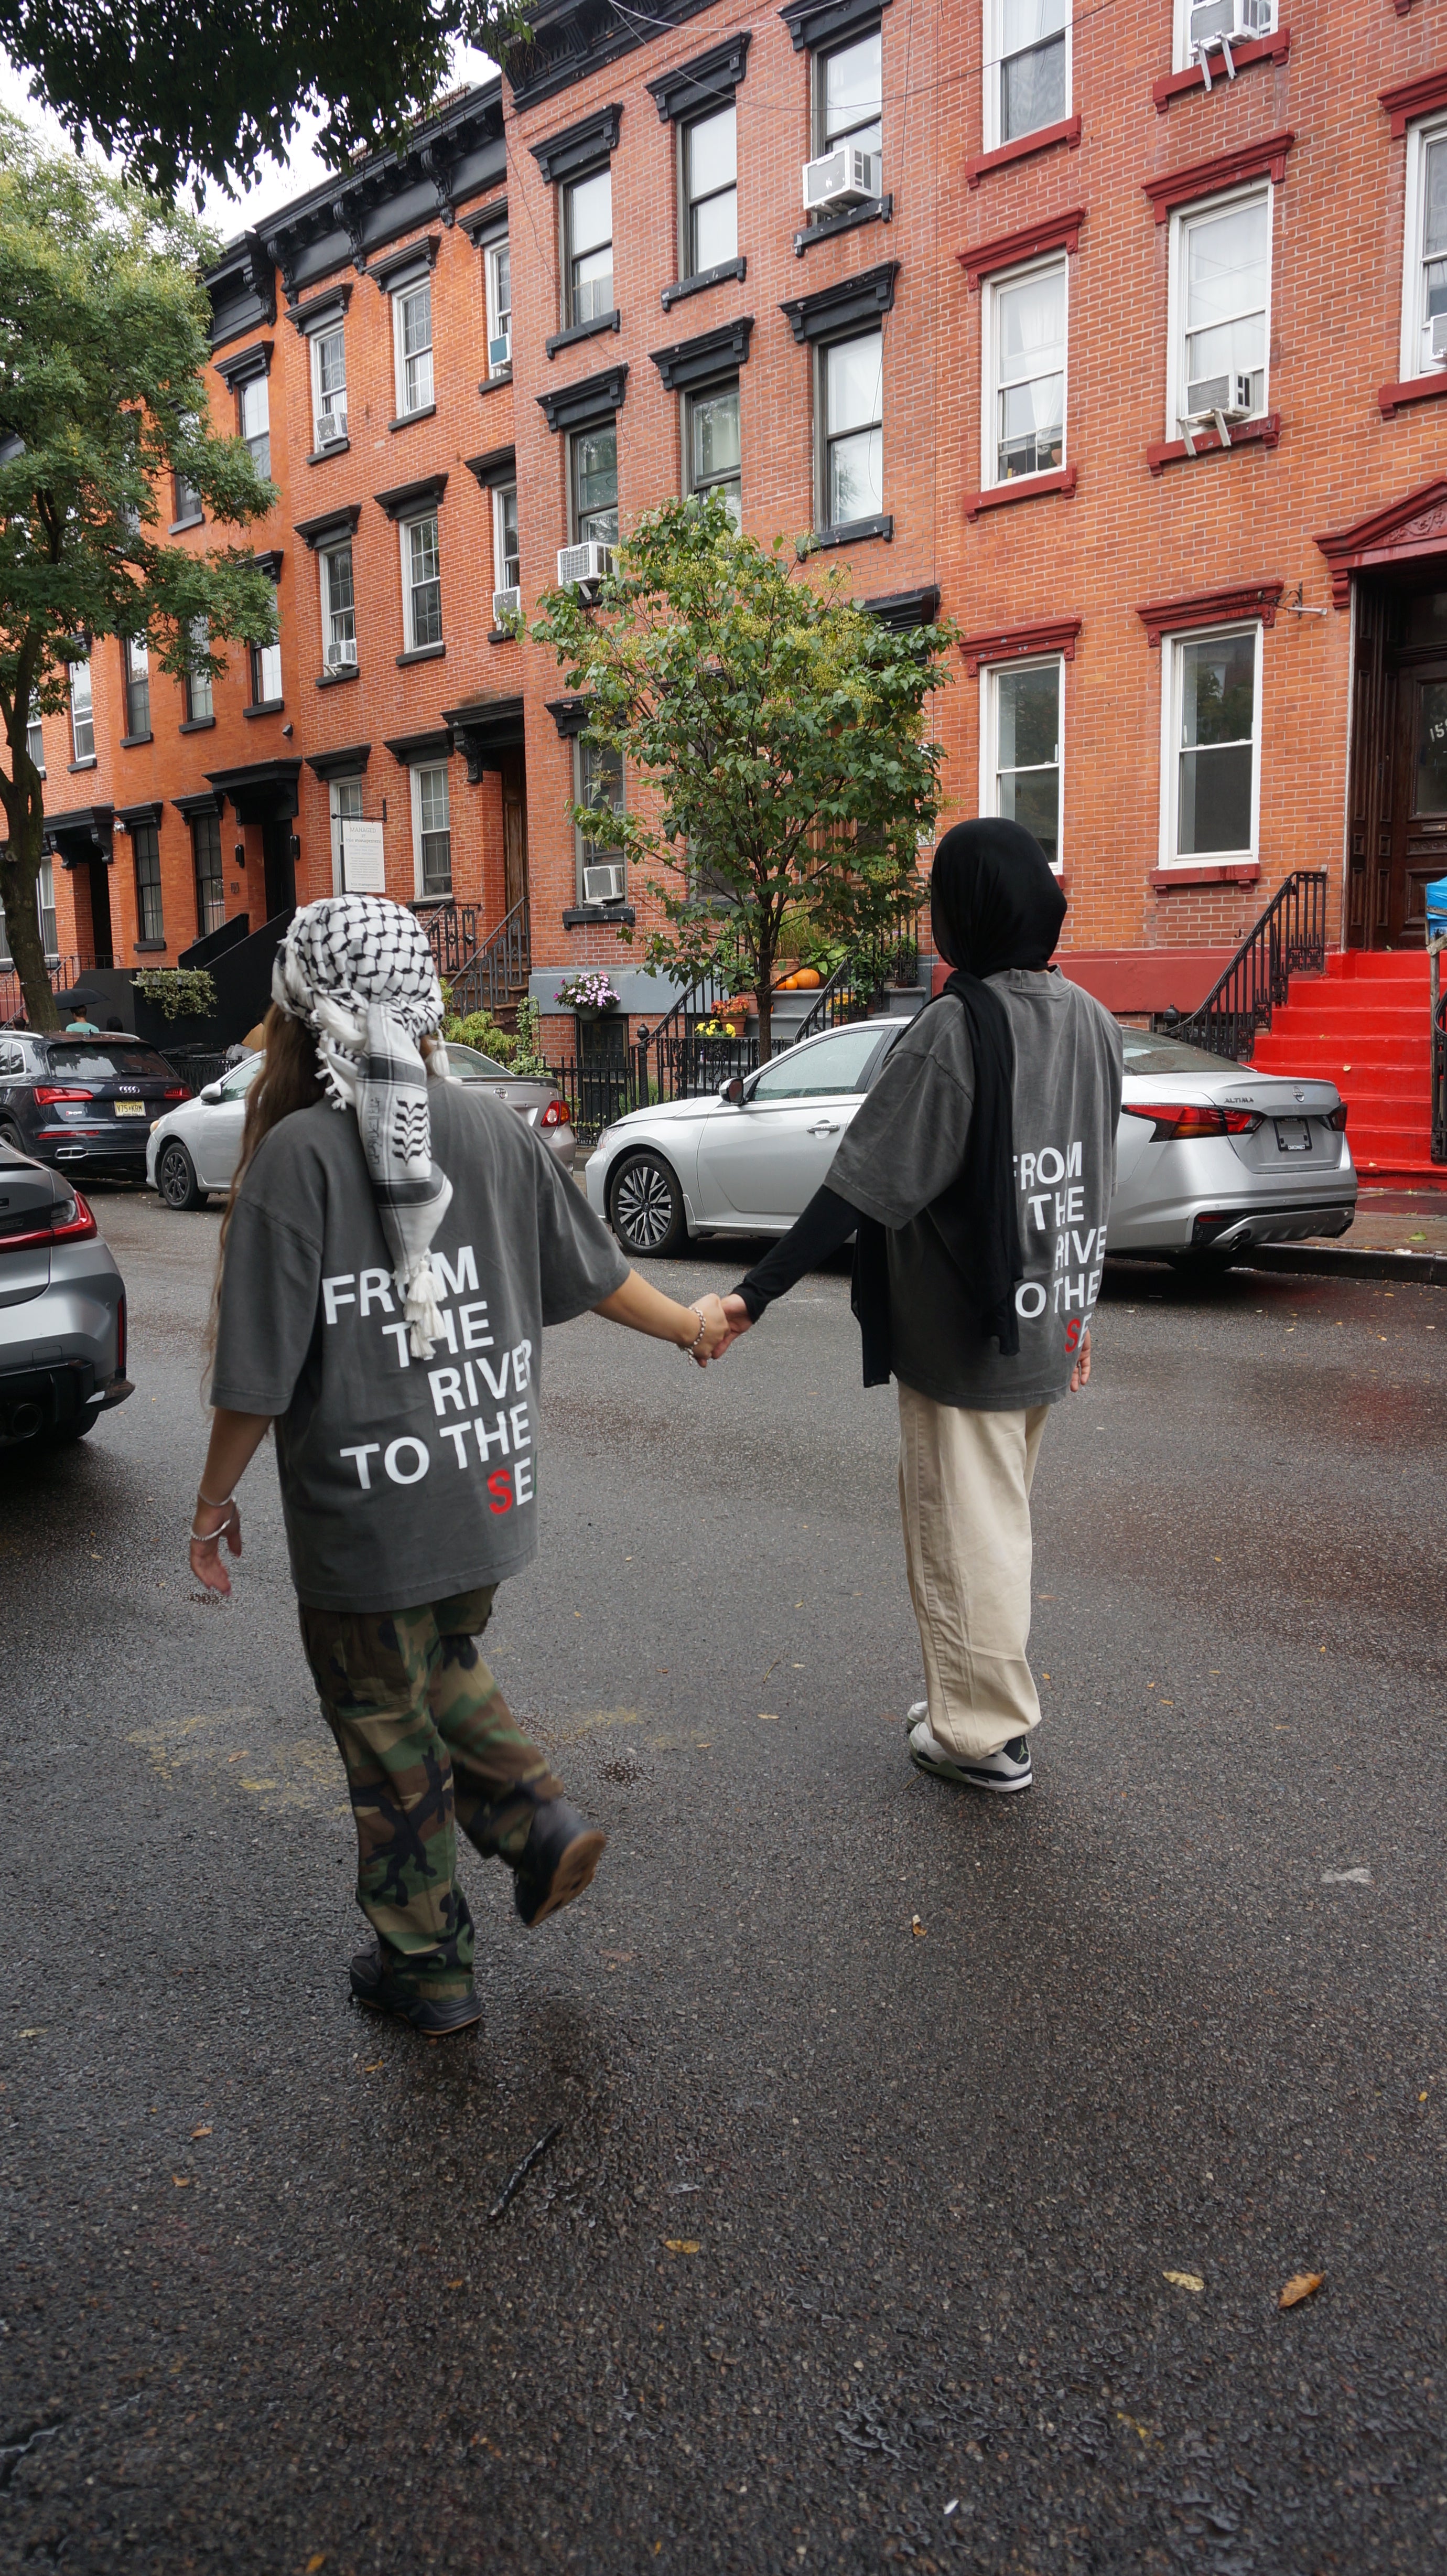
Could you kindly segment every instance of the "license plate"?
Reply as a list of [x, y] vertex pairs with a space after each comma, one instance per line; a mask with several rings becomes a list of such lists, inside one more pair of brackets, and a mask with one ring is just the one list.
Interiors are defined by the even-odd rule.
[[1305, 1153], [1310, 1151], [1312, 1146], [1311, 1122], [1305, 1118], [1276, 1118], [1275, 1125], [1278, 1150], [1288, 1153]]
[[141, 1117], [146, 1114], [146, 1104], [140, 1101], [117, 1100], [113, 1103], [114, 1113], [117, 1117], [126, 1116]]

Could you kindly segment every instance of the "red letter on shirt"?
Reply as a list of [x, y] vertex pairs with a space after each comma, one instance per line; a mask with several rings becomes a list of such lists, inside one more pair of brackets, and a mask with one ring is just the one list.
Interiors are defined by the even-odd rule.
[[512, 1508], [514, 1498], [509, 1471], [499, 1469], [487, 1479], [489, 1493], [492, 1498], [490, 1508], [493, 1514], [502, 1514]]

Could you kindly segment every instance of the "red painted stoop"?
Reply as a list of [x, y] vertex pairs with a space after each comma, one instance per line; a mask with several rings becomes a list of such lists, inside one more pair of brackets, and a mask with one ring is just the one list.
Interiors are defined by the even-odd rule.
[[1324, 977], [1292, 977], [1287, 1002], [1257, 1039], [1252, 1064], [1265, 1073], [1322, 1075], [1335, 1082], [1349, 1108], [1348, 1135], [1357, 1169], [1364, 1180], [1447, 1188], [1447, 1168], [1430, 1160], [1430, 969], [1425, 953], [1347, 951], [1330, 954]]

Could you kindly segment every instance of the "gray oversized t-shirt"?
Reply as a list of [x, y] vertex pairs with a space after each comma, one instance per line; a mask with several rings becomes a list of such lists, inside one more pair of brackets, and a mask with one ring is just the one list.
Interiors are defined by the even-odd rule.
[[503, 1579], [528, 1564], [536, 1548], [541, 1329], [595, 1306], [624, 1283], [629, 1266], [583, 1197], [516, 1112], [472, 1085], [437, 1081], [428, 1086], [434, 1158], [451, 1179], [454, 1195], [431, 1246], [444, 1328], [430, 1363], [413, 1358], [353, 1114], [321, 1105], [290, 1115], [265, 1138], [236, 1196], [225, 1253], [211, 1399], [214, 1406], [273, 1416], [292, 1574], [300, 1601], [311, 1607], [364, 1611], [413, 1607]]
[[965, 1012], [950, 996], [933, 1003], [899, 1041], [842, 1142], [826, 1177], [829, 1188], [887, 1229], [892, 1371], [902, 1382], [938, 1402], [979, 1410], [1015, 1410], [1053, 1402], [1066, 1392], [1076, 1350], [1099, 1293], [1121, 1097], [1122, 1043], [1118, 1025], [1093, 998], [1058, 974], [1016, 969], [988, 978], [1009, 1015], [1015, 1055], [1012, 1112], [1023, 1279], [1016, 1293], [1021, 1350], [1007, 1359], [983, 1333], [959, 1271], [927, 1210], [961, 1174], [974, 1090], [973, 1060]]

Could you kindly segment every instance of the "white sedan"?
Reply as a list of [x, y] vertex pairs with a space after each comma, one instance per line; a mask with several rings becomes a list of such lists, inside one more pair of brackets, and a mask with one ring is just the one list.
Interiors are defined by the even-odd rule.
[[[1263, 1075], [1171, 1038], [1127, 1028], [1116, 1191], [1106, 1249], [1212, 1265], [1253, 1243], [1343, 1234], [1354, 1219], [1357, 1189], [1340, 1096], [1329, 1081]], [[871, 1018], [808, 1039], [719, 1091], [635, 1111], [604, 1130], [585, 1170], [588, 1199], [633, 1256], [678, 1256], [693, 1239], [726, 1232], [765, 1236], [785, 1232], [825, 1180], [840, 1139], [909, 1021]]]

